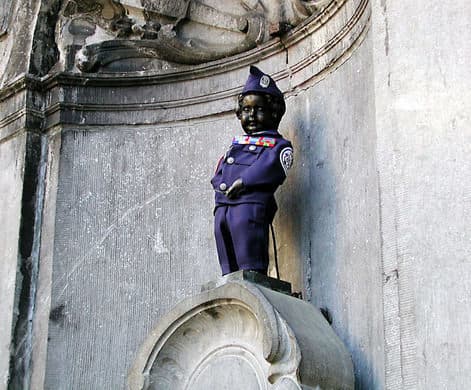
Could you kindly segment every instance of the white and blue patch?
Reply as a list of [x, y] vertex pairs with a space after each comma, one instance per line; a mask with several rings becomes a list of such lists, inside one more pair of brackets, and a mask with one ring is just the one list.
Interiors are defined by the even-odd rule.
[[281, 151], [280, 156], [280, 161], [286, 175], [287, 175], [287, 171], [292, 167], [294, 158], [293, 153], [293, 149], [290, 147], [286, 147]]

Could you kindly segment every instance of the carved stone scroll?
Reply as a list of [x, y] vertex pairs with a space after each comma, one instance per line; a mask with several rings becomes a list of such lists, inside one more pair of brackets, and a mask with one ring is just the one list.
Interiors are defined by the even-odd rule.
[[0, 2], [0, 37], [7, 33], [8, 26], [10, 21], [10, 16], [14, 1], [4, 1]]
[[[177, 68], [181, 65], [195, 65], [231, 56], [251, 49], [275, 36], [284, 33], [325, 7], [332, 0], [232, 0], [223, 2], [212, 0], [177, 0], [173, 1], [157, 0], [66, 0], [62, 9], [58, 31], [60, 35], [58, 40], [65, 68], [71, 71], [75, 66], [83, 72], [92, 72], [102, 70], [110, 70], [109, 65], [114, 64], [114, 70], [122, 71], [137, 70], [142, 59], [152, 59], [156, 68]], [[134, 60], [135, 69], [129, 69], [129, 59]]]
[[229, 20], [233, 23], [238, 23], [246, 31], [243, 38], [235, 45], [212, 43], [196, 38], [180, 39], [173, 26], [166, 25], [162, 28], [155, 22], [154, 26], [160, 27], [151, 30], [148, 24], [143, 26], [133, 25], [129, 28], [136, 33], [151, 34], [148, 39], [134, 40], [130, 39], [122, 40], [112, 40], [86, 46], [78, 54], [76, 59], [78, 68], [83, 71], [94, 71], [115, 61], [130, 58], [149, 58], [160, 59], [174, 63], [193, 65], [236, 54], [255, 47], [262, 30], [263, 19], [256, 16], [247, 19]]

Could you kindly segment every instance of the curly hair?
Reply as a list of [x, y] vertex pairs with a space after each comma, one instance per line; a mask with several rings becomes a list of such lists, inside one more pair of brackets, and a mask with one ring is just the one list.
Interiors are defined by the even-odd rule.
[[284, 99], [269, 94], [253, 92], [250, 92], [245, 94], [238, 94], [238, 102], [236, 110], [236, 115], [239, 117], [241, 113], [242, 107], [243, 98], [248, 95], [251, 94], [262, 96], [265, 98], [267, 105], [271, 106], [275, 115], [277, 124], [278, 126], [286, 110], [286, 105]]

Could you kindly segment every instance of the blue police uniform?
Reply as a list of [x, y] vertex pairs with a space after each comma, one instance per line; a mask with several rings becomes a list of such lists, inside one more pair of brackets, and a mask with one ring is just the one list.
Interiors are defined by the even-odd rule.
[[[275, 130], [268, 130], [251, 135], [234, 137], [231, 147], [220, 160], [215, 174], [211, 181], [215, 192], [215, 235], [218, 254], [223, 275], [232, 272], [242, 269], [257, 270], [266, 274], [268, 267], [268, 261], [269, 225], [272, 221], [277, 209], [274, 193], [278, 187], [285, 180], [287, 171], [292, 165], [292, 145]], [[242, 179], [245, 189], [237, 198], [231, 199], [227, 198], [224, 193], [238, 177]]]

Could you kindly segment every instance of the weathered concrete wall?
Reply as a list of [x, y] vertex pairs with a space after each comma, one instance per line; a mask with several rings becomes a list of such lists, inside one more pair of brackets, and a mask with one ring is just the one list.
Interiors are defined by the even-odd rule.
[[35, 22], [40, 1], [30, 0], [13, 0], [11, 1], [6, 1], [0, 7], [0, 88], [5, 86], [9, 83], [28, 71], [29, 65], [29, 59], [31, 51], [33, 39], [33, 35]]
[[372, 87], [373, 72], [371, 52], [371, 35], [351, 58], [337, 70], [318, 83], [288, 100], [289, 113], [285, 125], [290, 131], [290, 138], [295, 141], [295, 165], [288, 186], [282, 189], [283, 209], [278, 220], [278, 228], [282, 233], [280, 240], [282, 257], [288, 259], [292, 257], [302, 259], [305, 278], [306, 296], [317, 307], [327, 308], [332, 315], [334, 328], [349, 348], [355, 362], [356, 384], [359, 389], [381, 389], [383, 377], [383, 344], [381, 266], [379, 231], [378, 186], [376, 167], [376, 135], [374, 123], [374, 91]]
[[18, 311], [18, 303], [20, 291], [17, 284], [22, 282], [21, 263], [19, 249], [20, 226], [22, 210], [23, 180], [25, 169], [25, 160], [27, 152], [27, 136], [24, 131], [25, 121], [24, 109], [20, 115], [17, 111], [23, 109], [26, 95], [20, 92], [16, 94], [1, 89], [9, 84], [27, 71], [30, 50], [32, 43], [32, 32], [30, 26], [33, 22], [36, 6], [34, 1], [4, 1], [0, 6], [0, 89], [2, 93], [0, 99], [0, 190], [1, 196], [0, 219], [0, 245], [2, 256], [0, 265], [0, 390], [6, 389], [9, 375], [10, 364], [10, 350], [15, 348], [12, 342]]
[[201, 285], [216, 277], [219, 273], [212, 235], [212, 191], [208, 182], [221, 151], [211, 147], [229, 131], [225, 118], [182, 126], [122, 129], [103, 128], [90, 130], [63, 129], [57, 195], [51, 295], [51, 309], [45, 387], [50, 388], [89, 388], [112, 389], [123, 388], [133, 357], [156, 321], [178, 301], [199, 291]]
[[463, 0], [444, 3], [439, 1], [382, 1], [373, 1], [373, 21], [376, 119], [381, 199], [381, 217], [386, 357], [386, 389], [419, 389], [441, 388], [462, 389], [471, 387], [470, 308], [470, 292], [471, 216], [470, 211], [471, 133], [469, 125], [471, 118], [471, 79], [469, 75], [471, 27], [470, 20], [471, 4]]
[[18, 243], [20, 223], [23, 175], [24, 169], [25, 141], [26, 136], [24, 134], [8, 141], [0, 142], [0, 189], [2, 204], [9, 207], [0, 207], [0, 248], [2, 248], [2, 258], [0, 262], [0, 344], [0, 389], [6, 389], [9, 370], [10, 348], [12, 336], [12, 328], [14, 317], [15, 286], [18, 268]]

